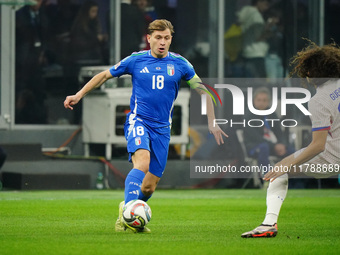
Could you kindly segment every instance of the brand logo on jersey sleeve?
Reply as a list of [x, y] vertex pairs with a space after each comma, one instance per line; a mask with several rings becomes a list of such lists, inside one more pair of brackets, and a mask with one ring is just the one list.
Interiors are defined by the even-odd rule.
[[114, 64], [114, 68], [115, 70], [120, 66], [121, 62], [122, 61], [118, 62], [115, 66]]
[[169, 76], [173, 76], [175, 74], [175, 70], [174, 65], [170, 64], [168, 64], [167, 67], [167, 72]]

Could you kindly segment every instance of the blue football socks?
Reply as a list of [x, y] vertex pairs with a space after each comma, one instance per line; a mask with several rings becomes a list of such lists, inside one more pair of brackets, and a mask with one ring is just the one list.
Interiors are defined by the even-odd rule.
[[141, 187], [144, 177], [145, 177], [145, 173], [143, 171], [136, 169], [132, 169], [127, 176], [125, 182], [125, 204], [132, 200], [139, 199], [139, 195], [143, 193], [141, 191]]
[[148, 198], [151, 198], [152, 195], [149, 196], [145, 196], [141, 190], [139, 193], [138, 199], [142, 200], [146, 202], [150, 199]]

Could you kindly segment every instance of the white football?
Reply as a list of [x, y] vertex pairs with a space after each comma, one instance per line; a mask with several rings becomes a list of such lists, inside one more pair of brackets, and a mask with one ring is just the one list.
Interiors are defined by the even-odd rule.
[[134, 200], [130, 201], [124, 206], [123, 211], [123, 217], [125, 221], [128, 225], [133, 227], [136, 228], [141, 228], [148, 224], [149, 220], [150, 222], [151, 216], [152, 214], [151, 209], [145, 201], [139, 200]]

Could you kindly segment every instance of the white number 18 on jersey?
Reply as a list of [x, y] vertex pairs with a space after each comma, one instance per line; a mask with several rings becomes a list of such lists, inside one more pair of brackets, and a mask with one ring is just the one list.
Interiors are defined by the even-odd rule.
[[159, 89], [159, 90], [164, 88], [164, 76], [162, 75], [153, 75], [152, 78], [152, 89], [157, 89], [155, 88]]

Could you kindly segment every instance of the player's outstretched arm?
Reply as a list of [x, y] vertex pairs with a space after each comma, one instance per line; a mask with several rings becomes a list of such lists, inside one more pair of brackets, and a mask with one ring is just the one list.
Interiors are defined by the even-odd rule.
[[[213, 134], [218, 145], [223, 144], [224, 144], [223, 136], [228, 137], [228, 135], [224, 132], [221, 129], [218, 125], [214, 123], [215, 117], [214, 108], [213, 103], [211, 98], [208, 94], [207, 97], [207, 109], [208, 127], [211, 134]], [[206, 92], [207, 90], [205, 86], [203, 85], [201, 80], [196, 73], [195, 75], [189, 82], [190, 87], [195, 89], [197, 93], [201, 95], [203, 94], [207, 94]]]
[[266, 174], [263, 179], [266, 181], [274, 181], [278, 177], [284, 174], [288, 171], [295, 171], [296, 167], [310, 160], [323, 151], [324, 151], [328, 134], [328, 130], [323, 130], [321, 131], [314, 131], [312, 141], [300, 155], [295, 158], [293, 154], [285, 158], [274, 166], [274, 169]]
[[99, 87], [109, 79], [113, 77], [108, 69], [94, 76], [89, 82], [85, 84], [83, 88], [80, 90], [74, 95], [67, 96], [64, 102], [64, 107], [73, 110], [73, 106], [77, 104], [84, 96], [94, 89]]

